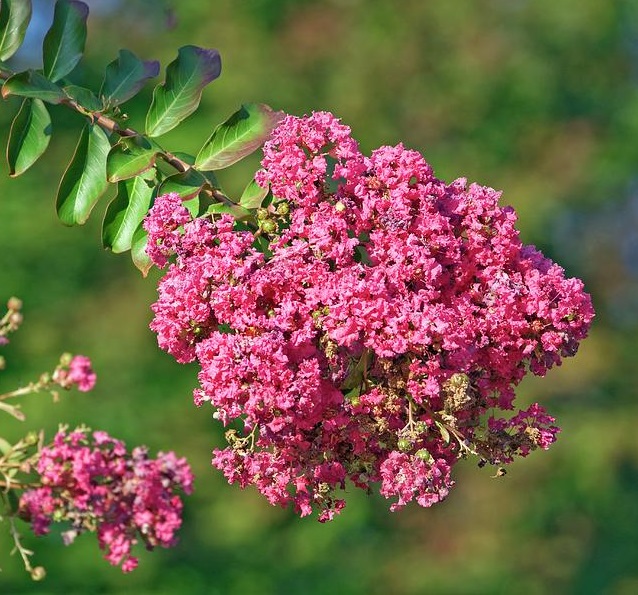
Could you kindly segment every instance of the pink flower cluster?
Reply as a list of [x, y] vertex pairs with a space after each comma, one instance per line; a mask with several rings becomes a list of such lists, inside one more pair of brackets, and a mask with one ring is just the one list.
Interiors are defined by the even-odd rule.
[[437, 179], [421, 155], [400, 145], [380, 147], [369, 158], [360, 152], [348, 129], [329, 113], [316, 113], [306, 118], [286, 117], [266, 144], [257, 183], [271, 189], [272, 200], [256, 212], [256, 233], [236, 224], [230, 216], [192, 219], [176, 194], [159, 196], [145, 223], [149, 236], [149, 255], [160, 268], [171, 262], [161, 282], [151, 327], [157, 334], [159, 345], [181, 362], [198, 361], [200, 387], [194, 393], [196, 405], [210, 401], [227, 430], [228, 447], [214, 451], [213, 465], [223, 471], [229, 482], [255, 486], [274, 504], [291, 505], [303, 516], [318, 508], [320, 520], [328, 520], [345, 505], [336, 493], [349, 482], [368, 491], [380, 482], [380, 494], [397, 500], [392, 510], [414, 500], [425, 507], [444, 499], [451, 486], [450, 469], [459, 459], [473, 453], [484, 463], [502, 464], [537, 447], [547, 448], [559, 429], [537, 404], [509, 421], [488, 416], [488, 411], [513, 409], [514, 388], [528, 371], [540, 375], [575, 352], [593, 317], [591, 301], [580, 280], [566, 278], [562, 268], [519, 240], [514, 209], [497, 205], [501, 193], [460, 179], [448, 185]]
[[173, 452], [159, 453], [156, 459], [149, 458], [147, 448], [137, 447], [129, 454], [122, 442], [101, 431], [93, 432], [90, 436], [87, 430], [77, 429], [71, 432], [59, 431], [52, 444], [42, 449], [36, 467], [42, 486], [25, 491], [20, 499], [20, 516], [29, 522], [37, 535], [48, 533], [51, 522], [64, 522], [71, 526], [63, 535], [66, 544], [71, 543], [79, 533], [96, 530], [100, 548], [107, 551], [105, 557], [112, 565], [121, 565], [123, 572], [129, 572], [136, 568], [139, 560], [131, 554], [132, 546], [141, 540], [149, 550], [156, 546], [169, 547], [176, 542], [175, 534], [181, 524], [182, 501], [176, 490], [191, 494], [193, 477], [185, 459], [176, 457]]
[[61, 362], [54, 372], [52, 378], [53, 382], [63, 388], [69, 389], [75, 385], [80, 392], [88, 392], [94, 388], [96, 381], [96, 375], [93, 370], [91, 362], [88, 357], [82, 355], [78, 355], [71, 357], [66, 355], [61, 358]]

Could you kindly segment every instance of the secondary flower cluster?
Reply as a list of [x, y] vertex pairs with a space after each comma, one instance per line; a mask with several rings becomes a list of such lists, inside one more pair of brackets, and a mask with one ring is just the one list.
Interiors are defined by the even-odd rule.
[[100, 547], [107, 552], [105, 557], [112, 565], [120, 565], [125, 573], [137, 567], [138, 559], [130, 554], [132, 546], [141, 540], [149, 550], [157, 546], [168, 547], [176, 543], [175, 534], [181, 523], [182, 501], [176, 490], [191, 493], [193, 476], [185, 459], [176, 457], [174, 453], [159, 453], [156, 459], [149, 458], [147, 448], [137, 447], [129, 453], [122, 442], [101, 431], [90, 433], [84, 428], [68, 432], [60, 429], [52, 444], [42, 449], [36, 467], [42, 486], [24, 492], [20, 501], [19, 516], [31, 523], [35, 534], [40, 535], [47, 533], [52, 522], [66, 522], [70, 528], [62, 534], [66, 544], [70, 544], [78, 534], [87, 531], [96, 531]]
[[194, 393], [196, 405], [209, 401], [227, 430], [228, 448], [214, 450], [213, 465], [222, 470], [231, 483], [256, 486], [273, 504], [292, 505], [303, 516], [319, 508], [319, 520], [328, 520], [345, 505], [336, 493], [349, 481], [367, 491], [379, 483], [381, 495], [396, 499], [393, 510], [413, 500], [426, 507], [445, 498], [452, 483], [450, 469], [460, 458], [474, 453], [482, 463], [503, 464], [538, 447], [548, 448], [559, 429], [538, 404], [508, 420], [487, 413], [513, 409], [514, 388], [529, 370], [538, 375], [575, 353], [593, 318], [592, 304], [579, 279], [566, 279], [562, 268], [519, 240], [514, 209], [498, 206], [499, 192], [459, 179], [448, 185], [437, 179], [421, 155], [400, 145], [380, 147], [369, 158], [361, 153], [348, 128], [327, 112], [302, 118], [286, 117], [266, 144], [257, 183], [272, 190], [272, 200], [256, 213], [258, 232], [242, 231], [230, 216], [193, 220], [175, 193], [159, 197], [145, 223], [149, 236], [148, 254], [160, 268], [172, 262], [161, 280], [151, 328], [157, 333], [159, 345], [181, 362], [198, 361], [200, 387]]
[[96, 375], [92, 368], [91, 360], [87, 357], [82, 355], [71, 356], [70, 354], [64, 354], [61, 358], [60, 363], [56, 368], [51, 378], [52, 382], [63, 388], [68, 389], [74, 386], [81, 392], [88, 392], [94, 388], [96, 381]]

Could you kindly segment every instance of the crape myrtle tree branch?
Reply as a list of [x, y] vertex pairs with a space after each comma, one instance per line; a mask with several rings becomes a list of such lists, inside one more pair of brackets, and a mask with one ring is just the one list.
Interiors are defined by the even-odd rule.
[[[66, 528], [63, 534], [64, 542], [69, 545], [81, 532], [95, 532], [106, 560], [128, 572], [137, 566], [138, 561], [131, 548], [140, 541], [150, 550], [157, 546], [168, 547], [176, 542], [175, 534], [181, 523], [182, 502], [178, 492], [190, 493], [192, 489], [192, 474], [186, 461], [175, 456], [173, 452], [159, 453], [156, 459], [150, 458], [145, 447], [137, 447], [129, 453], [123, 444], [102, 431], [91, 432], [86, 426], [70, 431], [62, 425], [51, 443], [46, 443], [44, 432], [31, 431], [18, 441], [12, 443], [0, 434], [0, 522], [7, 525], [14, 544], [13, 553], [19, 554], [26, 570], [35, 581], [45, 577], [44, 566], [32, 566], [33, 552], [23, 544], [17, 525], [19, 520], [29, 522], [37, 535], [47, 534], [52, 523], [62, 523]], [[27, 420], [20, 406], [20, 399], [32, 394], [49, 393], [58, 402], [60, 390], [76, 388], [83, 393], [93, 389], [97, 378], [89, 359], [81, 355], [63, 354], [53, 372], [41, 374], [37, 381], [0, 394], [0, 416], [8, 415], [21, 422]], [[21, 300], [13, 297], [8, 300], [6, 313], [0, 319], [0, 347], [9, 344], [8, 335], [18, 330], [23, 321]], [[0, 355], [0, 369], [4, 369], [7, 361]]]
[[[84, 116], [86, 120], [75, 151], [58, 187], [55, 210], [65, 225], [79, 225], [86, 222], [101, 196], [105, 194], [111, 184], [116, 185], [116, 194], [107, 207], [102, 226], [103, 246], [115, 252], [131, 251], [135, 263], [145, 274], [151, 265], [144, 251], [146, 235], [140, 224], [156, 195], [171, 192], [179, 193], [194, 214], [229, 212], [257, 229], [253, 208], [267, 193], [251, 182], [238, 200], [232, 200], [222, 192], [213, 171], [230, 166], [260, 147], [282, 115], [261, 104], [246, 104], [213, 130], [197, 155], [177, 154], [164, 148], [156, 139], [177, 126], [198, 108], [203, 88], [221, 75], [221, 59], [217, 50], [188, 45], [179, 49], [177, 57], [166, 69], [164, 82], [156, 86], [147, 112], [144, 132], [129, 127], [120, 106], [135, 97], [149, 80], [159, 75], [159, 62], [142, 60], [127, 50], [120, 50], [118, 57], [106, 67], [101, 87], [97, 91], [70, 83], [65, 79], [75, 68], [83, 55], [87, 34], [88, 6], [77, 0], [59, 0], [55, 6], [53, 22], [43, 41], [43, 69], [13, 72], [5, 62], [20, 48], [31, 16], [31, 0], [3, 0], [0, 4], [0, 77], [2, 98], [16, 96], [24, 98], [11, 127], [6, 153], [11, 177], [21, 175], [45, 153], [54, 129], [46, 105], [62, 105]], [[158, 162], [166, 164], [172, 172], [165, 173]]]
[[[46, 104], [64, 105], [87, 118], [75, 153], [59, 186], [56, 204], [61, 221], [69, 225], [85, 223], [95, 204], [111, 183], [117, 184], [117, 196], [109, 205], [103, 227], [103, 244], [117, 253], [130, 249], [137, 230], [138, 249], [133, 259], [144, 272], [148, 270], [143, 248], [145, 233], [137, 229], [160, 185], [178, 187], [185, 180], [178, 175], [194, 175], [188, 162], [160, 147], [150, 136], [163, 134], [197, 107], [202, 86], [220, 75], [219, 53], [191, 46], [181, 49], [177, 61], [167, 70], [166, 91], [158, 89], [149, 116], [148, 136], [127, 127], [119, 106], [139, 92], [146, 81], [159, 73], [158, 62], [143, 62], [125, 49], [107, 69], [100, 94], [67, 83], [63, 78], [76, 67], [84, 49], [88, 8], [82, 2], [57, 2], [53, 22], [43, 42], [43, 69], [16, 73], [5, 63], [20, 47], [31, 16], [31, 4], [29, 0], [0, 1], [0, 79], [2, 97], [19, 96], [24, 98], [11, 126], [6, 154], [11, 177], [22, 174], [46, 151], [53, 130]], [[83, 427], [68, 431], [63, 425], [51, 444], [46, 444], [43, 432], [31, 432], [13, 445], [0, 435], [0, 520], [7, 522], [15, 547], [31, 577], [37, 580], [44, 578], [44, 567], [31, 565], [32, 552], [22, 544], [16, 520], [28, 521], [37, 535], [44, 535], [55, 521], [67, 525], [63, 540], [68, 544], [81, 532], [94, 531], [107, 560], [128, 572], [138, 565], [131, 546], [140, 541], [149, 549], [172, 546], [181, 521], [181, 500], [176, 491], [190, 493], [193, 479], [187, 463], [169, 451], [152, 460], [143, 446], [127, 451], [123, 443], [100, 431], [92, 432]], [[0, 412], [25, 422], [18, 400], [33, 393], [49, 392], [57, 400], [59, 390], [74, 387], [88, 392], [96, 380], [87, 357], [64, 354], [55, 370], [24, 386], [0, 394]], [[7, 335], [16, 330], [22, 322], [21, 301], [12, 297], [0, 322], [0, 346], [8, 343]], [[272, 114], [265, 106], [243, 106], [234, 119], [246, 123], [247, 136]], [[234, 206], [211, 181], [211, 174], [192, 195], [203, 194], [211, 205]], [[161, 174], [155, 163], [159, 157], [178, 174]], [[140, 164], [140, 153], [127, 147], [149, 148]], [[230, 139], [222, 144], [226, 150], [234, 143]], [[4, 368], [5, 360], [0, 356], [0, 368]], [[189, 205], [197, 211], [194, 200]]]
[[[539, 404], [515, 411], [515, 388], [527, 373], [541, 375], [575, 353], [595, 314], [581, 280], [566, 277], [564, 269], [519, 239], [514, 209], [499, 205], [500, 192], [459, 179], [448, 184], [438, 179], [424, 157], [400, 144], [363, 155], [349, 128], [327, 111], [302, 117], [286, 116], [260, 104], [245, 105], [213, 131], [196, 156], [165, 150], [156, 139], [196, 111], [203, 88], [221, 74], [217, 51], [184, 45], [166, 69], [165, 80], [155, 88], [143, 132], [129, 128], [119, 105], [133, 98], [160, 67], [125, 50], [108, 66], [99, 92], [65, 82], [85, 48], [87, 8], [81, 1], [59, 0], [43, 46], [43, 69], [15, 73], [0, 65], [3, 97], [25, 97], [10, 131], [7, 154], [11, 176], [21, 174], [45, 152], [52, 131], [46, 103], [66, 106], [88, 119], [75, 153], [59, 185], [56, 201], [58, 215], [65, 225], [83, 224], [110, 183], [117, 184], [117, 194], [107, 207], [102, 229], [102, 244], [117, 253], [131, 249], [134, 262], [145, 274], [152, 265], [168, 269], [159, 283], [152, 324], [159, 345], [181, 363], [197, 362], [199, 387], [193, 393], [197, 407], [209, 402], [225, 429], [226, 446], [214, 450], [213, 463], [231, 483], [257, 488], [273, 505], [290, 506], [302, 517], [317, 511], [319, 521], [329, 521], [346, 506], [342, 494], [349, 485], [392, 499], [391, 511], [414, 500], [425, 508], [443, 500], [452, 488], [452, 467], [466, 457], [475, 457], [480, 466], [495, 465], [497, 477], [504, 474], [503, 466], [555, 441], [559, 428]], [[262, 167], [236, 201], [223, 193], [213, 174], [263, 146]], [[20, 44], [29, 18], [28, 2], [1, 0], [0, 61], [9, 58]], [[30, 519], [39, 519], [38, 496], [26, 502]], [[86, 439], [67, 435], [58, 440], [60, 448]]]

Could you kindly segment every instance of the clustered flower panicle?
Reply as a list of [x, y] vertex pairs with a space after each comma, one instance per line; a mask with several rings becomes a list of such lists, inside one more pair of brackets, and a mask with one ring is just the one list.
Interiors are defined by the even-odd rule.
[[437, 179], [423, 156], [400, 145], [380, 147], [368, 157], [361, 153], [348, 128], [329, 113], [320, 112], [304, 118], [286, 117], [266, 144], [257, 183], [272, 190], [271, 203], [257, 212], [259, 232], [240, 231], [230, 216], [193, 219], [175, 193], [158, 197], [145, 223], [149, 236], [148, 254], [159, 267], [169, 266], [160, 284], [151, 327], [157, 334], [159, 345], [181, 362], [198, 361], [200, 386], [194, 393], [196, 405], [209, 401], [227, 430], [228, 447], [214, 451], [213, 463], [233, 483], [256, 486], [272, 504], [291, 505], [303, 516], [318, 508], [320, 521], [331, 519], [346, 504], [336, 494], [349, 481], [368, 492], [377, 482], [384, 497], [396, 499], [392, 511], [413, 500], [426, 507], [444, 499], [452, 484], [450, 469], [461, 458], [474, 453], [482, 463], [503, 464], [538, 447], [548, 448], [559, 429], [538, 404], [508, 419], [495, 416], [497, 411], [513, 409], [514, 388], [528, 371], [540, 375], [575, 352], [593, 317], [592, 303], [580, 280], [566, 277], [562, 268], [519, 240], [514, 209], [498, 206], [500, 192], [460, 179], [448, 184]]
[[29, 522], [37, 535], [47, 534], [52, 522], [65, 522], [70, 528], [62, 534], [66, 544], [71, 543], [79, 533], [96, 530], [100, 548], [106, 551], [105, 559], [128, 573], [137, 567], [138, 559], [131, 554], [132, 546], [141, 540], [149, 551], [157, 546], [168, 547], [176, 542], [175, 534], [181, 523], [182, 501], [176, 490], [191, 494], [193, 477], [190, 469], [184, 458], [177, 458], [173, 452], [159, 453], [156, 459], [150, 458], [146, 447], [136, 447], [129, 453], [122, 442], [101, 431], [90, 432], [84, 428], [68, 432], [62, 428], [56, 435], [51, 445], [44, 447], [40, 453], [36, 467], [41, 486], [24, 492], [20, 500], [19, 515]]
[[88, 357], [81, 355], [72, 356], [69, 354], [64, 354], [61, 358], [60, 363], [56, 368], [51, 378], [52, 382], [63, 388], [68, 389], [75, 387], [81, 392], [86, 392], [90, 391], [94, 388], [96, 381], [96, 375], [92, 368], [92, 363]]

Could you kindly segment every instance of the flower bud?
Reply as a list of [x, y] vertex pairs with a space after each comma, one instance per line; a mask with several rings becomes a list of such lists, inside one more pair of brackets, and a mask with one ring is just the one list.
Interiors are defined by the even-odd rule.
[[290, 212], [290, 207], [288, 202], [282, 202], [277, 205], [276, 212], [279, 215], [286, 215]]
[[428, 463], [432, 463], [434, 460], [433, 456], [431, 454], [428, 450], [423, 448], [424, 449], [419, 449], [415, 454], [415, 456], [423, 461]]
[[412, 447], [412, 442], [409, 440], [405, 438], [400, 438], [397, 443], [397, 446], [400, 452], [405, 452], [409, 451]]
[[73, 358], [72, 354], [67, 352], [66, 352], [61, 355], [60, 360], [60, 365], [65, 367], [69, 366]]
[[4, 357], [2, 356], [0, 356], [0, 370], [4, 370], [6, 366], [6, 361]]
[[268, 219], [269, 215], [269, 213], [267, 209], [263, 208], [259, 208], [258, 210], [257, 208], [257, 218], [259, 221], [263, 221]]
[[260, 226], [266, 234], [267, 233], [273, 233], [277, 231], [277, 225], [275, 221], [267, 219], [267, 220], [260, 221]]
[[414, 428], [414, 429], [417, 434], [422, 434], [428, 431], [428, 424], [423, 421], [419, 421], [415, 423]]
[[8, 309], [16, 312], [21, 310], [23, 305], [23, 301], [16, 297], [10, 297], [7, 303], [7, 307]]
[[30, 573], [32, 580], [36, 581], [40, 581], [44, 579], [46, 576], [46, 571], [43, 566], [38, 566], [34, 568], [33, 568]]
[[32, 431], [25, 436], [24, 441], [27, 446], [32, 446], [38, 443], [38, 435], [36, 432]]
[[10, 315], [8, 320], [11, 327], [16, 328], [21, 324], [23, 320], [23, 315], [16, 311], [13, 311]]

